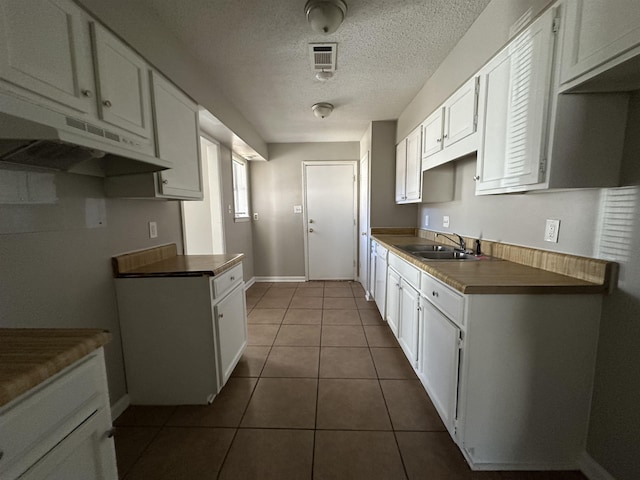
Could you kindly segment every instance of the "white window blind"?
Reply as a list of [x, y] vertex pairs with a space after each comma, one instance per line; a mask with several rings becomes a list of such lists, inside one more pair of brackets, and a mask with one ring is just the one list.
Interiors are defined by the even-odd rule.
[[630, 258], [632, 246], [632, 237], [638, 215], [636, 208], [640, 194], [640, 187], [634, 186], [633, 187], [611, 188], [603, 191], [600, 215], [600, 226], [597, 241], [597, 257], [602, 259], [620, 262], [626, 261]]

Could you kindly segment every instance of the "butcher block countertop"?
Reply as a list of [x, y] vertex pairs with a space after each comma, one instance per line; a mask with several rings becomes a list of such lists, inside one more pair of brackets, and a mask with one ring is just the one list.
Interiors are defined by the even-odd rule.
[[97, 329], [44, 329], [0, 328], [0, 407], [61, 371], [68, 366], [106, 344], [111, 340], [111, 334], [105, 331]]
[[[561, 266], [567, 268], [577, 276], [571, 276], [495, 257], [486, 257], [480, 260], [454, 261], [441, 261], [420, 260], [395, 246], [399, 245], [420, 244], [433, 244], [440, 243], [413, 235], [400, 235], [374, 234], [373, 238], [392, 252], [412, 264], [460, 292], [467, 294], [581, 294], [588, 293], [599, 294], [608, 292], [614, 268], [611, 262], [568, 255], [557, 255], [561, 260], [555, 259], [554, 267], [560, 268], [557, 264], [566, 264]], [[523, 263], [529, 257], [536, 256], [530, 254], [531, 249], [522, 248]], [[503, 251], [493, 245], [496, 252]]]
[[218, 275], [244, 260], [244, 254], [196, 255], [178, 255], [176, 244], [171, 244], [113, 257], [112, 262], [115, 277], [124, 278], [163, 276], [213, 276]]

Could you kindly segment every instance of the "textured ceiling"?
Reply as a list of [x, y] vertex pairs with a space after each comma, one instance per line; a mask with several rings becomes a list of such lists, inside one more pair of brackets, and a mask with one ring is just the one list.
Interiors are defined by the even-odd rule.
[[[396, 119], [489, 2], [484, 0], [347, 0], [348, 10], [344, 24], [332, 35], [315, 34], [307, 24], [304, 13], [305, 0], [135, 0], [147, 7], [189, 48], [216, 80], [217, 85], [267, 142], [358, 141], [372, 120]], [[314, 78], [308, 47], [311, 42], [338, 42], [337, 69], [334, 78], [327, 82], [320, 82]], [[310, 106], [318, 102], [329, 102], [335, 105], [334, 114], [323, 120], [313, 117]]]

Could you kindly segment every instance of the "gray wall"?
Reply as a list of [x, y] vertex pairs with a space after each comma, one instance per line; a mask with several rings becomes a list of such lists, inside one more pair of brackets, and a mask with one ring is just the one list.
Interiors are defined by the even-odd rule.
[[[110, 330], [114, 339], [105, 348], [108, 379], [112, 403], [120, 399], [126, 390], [116, 298], [110, 258], [119, 253], [175, 242], [182, 250], [181, 222], [178, 202], [138, 200], [105, 199], [101, 178], [60, 173], [55, 175], [37, 173], [35, 177], [48, 184], [47, 191], [53, 190], [57, 199], [49, 203], [36, 205], [22, 204], [0, 204], [0, 327], [98, 328]], [[93, 227], [95, 218], [93, 204], [104, 204], [104, 221], [102, 225]], [[149, 240], [148, 221], [156, 221], [158, 225], [158, 238]], [[10, 173], [0, 170], [0, 184]]]
[[[425, 214], [430, 216], [429, 229], [456, 232], [465, 235], [589, 256], [597, 255], [600, 203], [604, 190], [598, 189], [475, 197], [474, 193], [475, 157], [456, 162], [455, 196], [454, 201], [440, 204], [423, 204], [418, 212], [417, 225], [425, 228]], [[637, 451], [640, 440], [640, 368], [640, 256], [618, 257], [621, 266], [619, 290], [604, 298], [587, 452], [618, 480], [640, 479], [640, 458]], [[397, 138], [402, 138], [408, 133], [507, 42], [510, 26], [528, 10], [534, 15], [548, 4], [548, 0], [493, 0], [416, 97], [400, 116], [398, 123]], [[622, 176], [625, 184], [639, 184], [640, 166], [637, 160], [640, 147], [636, 134], [640, 126], [640, 95], [636, 95], [632, 103], [633, 108], [630, 114]], [[635, 201], [633, 234], [627, 239], [632, 252], [640, 251], [640, 192]], [[559, 241], [556, 245], [542, 240], [546, 218], [561, 218]], [[451, 223], [448, 229], [442, 227], [442, 215], [449, 215]]]
[[369, 151], [370, 165], [370, 173], [369, 177], [371, 194], [370, 201], [370, 227], [415, 227], [417, 206], [413, 204], [399, 205], [395, 203], [395, 143], [396, 121], [375, 121], [370, 124], [360, 142], [360, 159]]
[[[245, 253], [245, 259], [243, 262], [243, 276], [245, 281], [250, 281], [254, 275], [253, 233], [252, 221], [235, 222], [233, 210], [233, 202], [232, 158], [231, 151], [227, 148], [221, 145], [220, 148], [220, 160], [222, 181], [223, 211], [223, 218], [225, 234], [225, 249], [228, 254], [235, 253]], [[251, 182], [251, 176], [252, 168], [255, 162], [247, 162], [248, 181]], [[249, 206], [251, 210], [251, 196], [249, 199]]]
[[254, 267], [256, 276], [305, 276], [303, 224], [303, 214], [293, 214], [293, 205], [303, 205], [302, 184], [302, 162], [316, 160], [359, 160], [359, 142], [337, 142], [335, 143], [309, 143], [269, 144], [269, 162], [251, 162], [251, 178], [252, 212], [258, 213], [260, 219], [253, 222]]

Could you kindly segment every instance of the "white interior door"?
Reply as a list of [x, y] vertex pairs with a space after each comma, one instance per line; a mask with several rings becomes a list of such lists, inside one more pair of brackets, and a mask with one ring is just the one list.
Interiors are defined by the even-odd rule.
[[370, 205], [369, 196], [369, 152], [360, 160], [359, 193], [359, 263], [358, 278], [364, 289], [368, 292], [369, 278], [369, 212]]
[[355, 191], [356, 169], [356, 162], [303, 162], [303, 184], [305, 205], [305, 232], [307, 260], [307, 279], [312, 280], [351, 280], [355, 278], [356, 262], [356, 195]]

